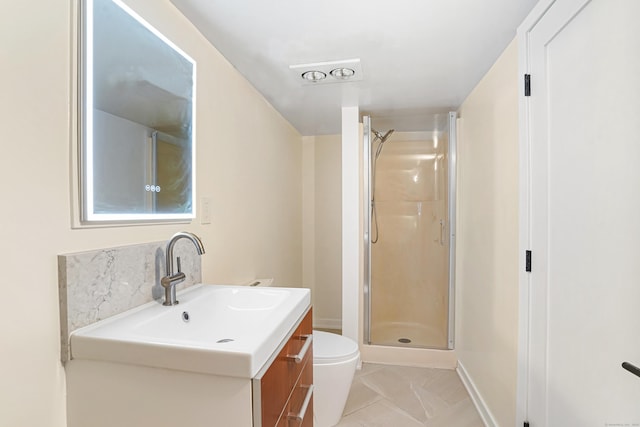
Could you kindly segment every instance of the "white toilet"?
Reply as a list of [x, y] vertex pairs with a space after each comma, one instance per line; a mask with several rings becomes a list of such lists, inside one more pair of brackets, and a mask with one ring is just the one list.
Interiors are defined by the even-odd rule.
[[313, 395], [314, 401], [314, 427], [330, 427], [335, 425], [340, 421], [348, 396], [360, 355], [357, 343], [350, 339], [336, 334], [313, 330], [313, 363], [314, 391]]

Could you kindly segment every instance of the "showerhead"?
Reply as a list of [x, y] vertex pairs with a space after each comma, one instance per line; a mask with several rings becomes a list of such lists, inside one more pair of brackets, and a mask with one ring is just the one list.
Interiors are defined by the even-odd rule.
[[372, 144], [375, 143], [376, 139], [380, 141], [380, 142], [376, 150], [375, 157], [376, 161], [379, 156], [381, 152], [385, 142], [388, 138], [394, 131], [394, 129], [392, 129], [388, 131], [383, 135], [379, 132], [374, 129], [371, 129], [371, 131], [375, 136], [374, 141], [373, 139]]
[[374, 134], [376, 138], [380, 140], [381, 143], [384, 143], [387, 139], [394, 131], [394, 129], [391, 129], [384, 134], [384, 135], [374, 129], [371, 129], [372, 133]]

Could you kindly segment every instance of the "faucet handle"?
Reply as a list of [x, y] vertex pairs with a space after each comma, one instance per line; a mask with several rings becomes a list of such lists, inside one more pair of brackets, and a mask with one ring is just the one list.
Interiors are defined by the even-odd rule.
[[177, 272], [180, 273], [181, 271], [181, 260], [179, 256], [177, 257], [176, 258], [177, 268]]

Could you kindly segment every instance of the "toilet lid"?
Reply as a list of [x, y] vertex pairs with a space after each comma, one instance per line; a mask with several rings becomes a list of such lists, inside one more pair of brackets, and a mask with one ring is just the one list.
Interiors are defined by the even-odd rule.
[[351, 339], [336, 334], [313, 330], [313, 351], [314, 363], [334, 363], [351, 359], [359, 355], [358, 345]]

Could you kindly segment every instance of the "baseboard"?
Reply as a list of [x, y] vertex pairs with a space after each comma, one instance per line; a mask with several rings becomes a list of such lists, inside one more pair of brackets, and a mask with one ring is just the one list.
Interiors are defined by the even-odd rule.
[[334, 329], [342, 329], [342, 320], [340, 319], [318, 318], [314, 318], [313, 323], [313, 328]]
[[458, 365], [456, 371], [465, 387], [481, 418], [486, 427], [497, 427], [499, 426], [494, 417], [476, 387], [475, 384], [469, 376], [462, 363], [458, 360]]

